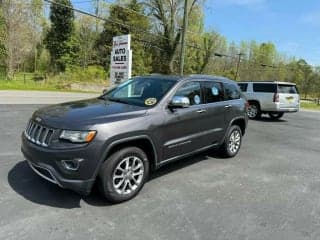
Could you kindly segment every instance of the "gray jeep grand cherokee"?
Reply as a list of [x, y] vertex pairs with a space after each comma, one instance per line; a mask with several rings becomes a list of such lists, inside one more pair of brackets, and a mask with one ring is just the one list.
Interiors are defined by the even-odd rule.
[[82, 194], [89, 194], [96, 179], [103, 195], [111, 202], [121, 202], [132, 198], [140, 191], [148, 177], [149, 172], [165, 164], [213, 147], [217, 147], [225, 157], [233, 157], [238, 153], [247, 124], [246, 101], [242, 96], [236, 83], [225, 78], [200, 75], [194, 75], [185, 77], [151, 75], [131, 79], [104, 94], [98, 98], [54, 105], [42, 108], [34, 113], [22, 135], [22, 151], [31, 168], [43, 178], [64, 188], [71, 189]]

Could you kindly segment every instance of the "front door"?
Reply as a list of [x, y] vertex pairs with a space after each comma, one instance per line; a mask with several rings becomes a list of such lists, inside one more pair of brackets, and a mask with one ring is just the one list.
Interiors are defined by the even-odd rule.
[[207, 112], [206, 112], [201, 89], [201, 85], [199, 81], [194, 81], [183, 84], [174, 95], [179, 96], [188, 97], [190, 103], [190, 107], [184, 108], [178, 108], [173, 110], [167, 109], [164, 123], [161, 130], [162, 134], [160, 136], [163, 147], [163, 160], [166, 161], [173, 159], [184, 154], [192, 152], [206, 145], [206, 140], [204, 136], [207, 129], [206, 124], [205, 126]]

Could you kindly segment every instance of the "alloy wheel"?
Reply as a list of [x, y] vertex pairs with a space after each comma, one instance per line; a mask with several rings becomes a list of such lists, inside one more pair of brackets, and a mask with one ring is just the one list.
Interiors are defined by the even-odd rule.
[[231, 134], [229, 140], [228, 146], [231, 153], [233, 154], [237, 152], [239, 150], [241, 142], [241, 134], [238, 130], [234, 130]]
[[255, 105], [249, 105], [248, 109], [247, 110], [247, 114], [249, 118], [255, 118], [257, 116], [258, 112], [258, 107]]
[[116, 167], [114, 170], [113, 175], [113, 186], [117, 193], [122, 195], [126, 195], [131, 193], [132, 192], [137, 189], [142, 182], [144, 175], [144, 166], [143, 162], [139, 157], [135, 156], [128, 156], [130, 157], [125, 157]]

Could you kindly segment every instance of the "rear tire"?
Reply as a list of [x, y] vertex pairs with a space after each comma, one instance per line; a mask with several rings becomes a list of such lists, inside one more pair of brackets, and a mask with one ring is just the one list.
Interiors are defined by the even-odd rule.
[[260, 118], [261, 114], [260, 108], [259, 104], [254, 102], [252, 103], [249, 102], [249, 106], [247, 110], [247, 114], [250, 120], [251, 119], [256, 119]]
[[235, 156], [239, 151], [241, 146], [242, 140], [242, 133], [241, 129], [238, 125], [234, 125], [232, 126], [231, 126], [225, 139], [223, 143], [220, 148], [220, 152], [223, 157], [230, 158]]
[[269, 113], [270, 118], [273, 119], [279, 119], [285, 114], [283, 113]]
[[135, 147], [127, 147], [122, 149], [121, 149], [111, 155], [103, 164], [99, 172], [99, 187], [100, 191], [105, 198], [109, 201], [113, 203], [118, 203], [129, 200], [136, 196], [143, 186], [148, 177], [149, 173], [149, 162], [146, 155], [144, 151], [139, 148]]

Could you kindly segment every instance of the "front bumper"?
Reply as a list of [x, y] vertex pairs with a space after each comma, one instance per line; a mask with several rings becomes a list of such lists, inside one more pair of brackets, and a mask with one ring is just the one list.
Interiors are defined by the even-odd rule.
[[[96, 170], [99, 164], [99, 155], [94, 145], [88, 145], [84, 147], [66, 150], [56, 149], [51, 149], [39, 146], [27, 140], [23, 133], [22, 140], [21, 150], [33, 171], [43, 178], [63, 188], [72, 190], [83, 195], [89, 194], [94, 183]], [[72, 160], [75, 159], [81, 159], [78, 170], [68, 170], [63, 164], [63, 160]]]

